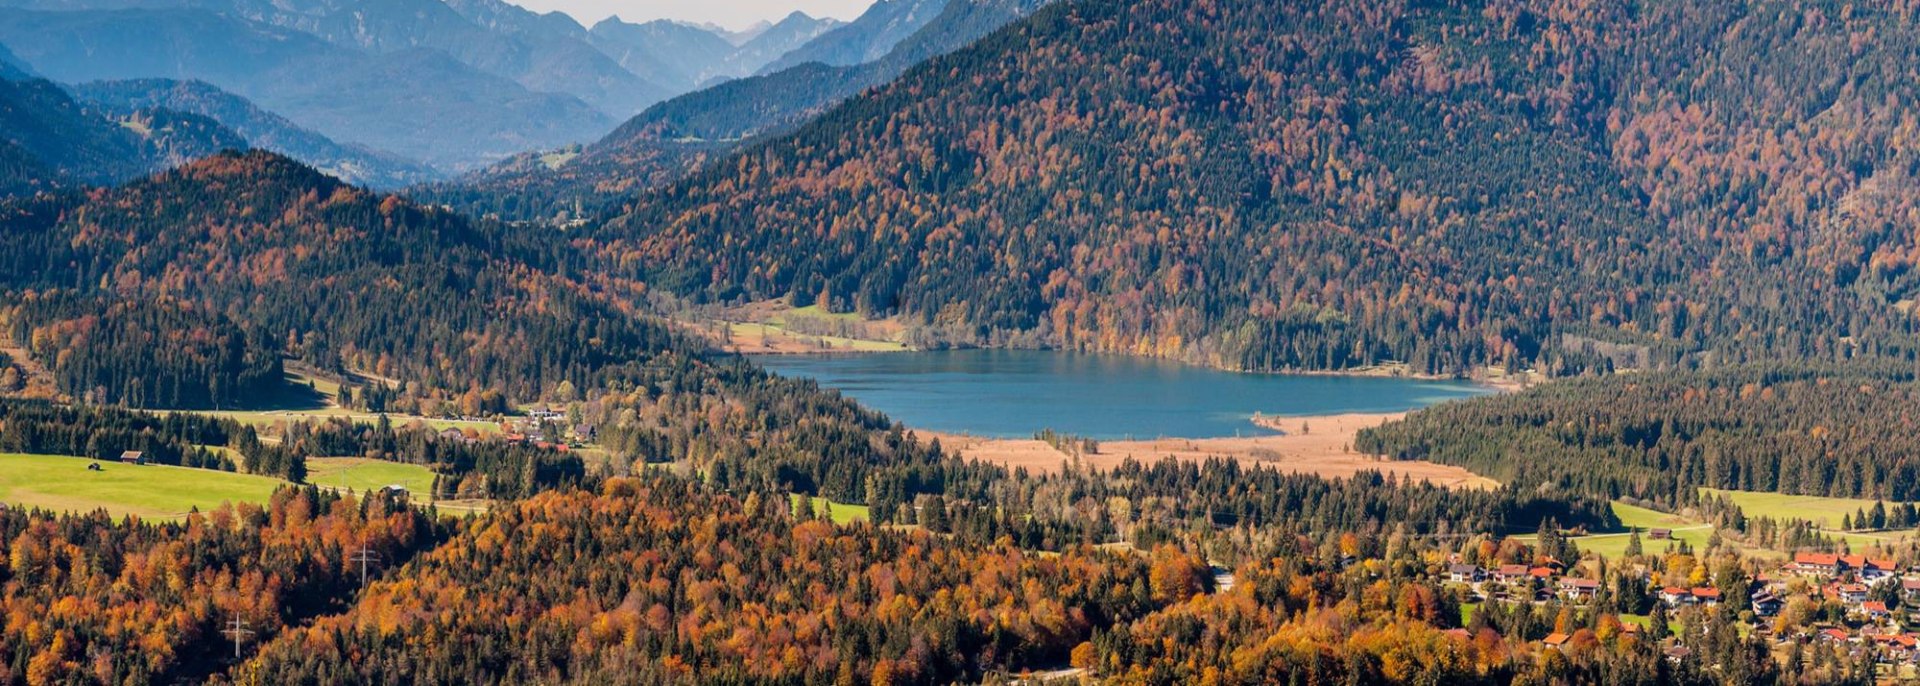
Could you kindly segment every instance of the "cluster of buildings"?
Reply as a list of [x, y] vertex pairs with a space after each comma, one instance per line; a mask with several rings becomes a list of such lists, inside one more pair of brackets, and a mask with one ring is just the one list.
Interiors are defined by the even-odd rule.
[[[1902, 662], [1920, 659], [1920, 619], [1912, 626], [1901, 626], [1899, 609], [1903, 605], [1920, 608], [1920, 568], [1911, 575], [1903, 575], [1893, 560], [1857, 555], [1822, 553], [1799, 553], [1775, 573], [1760, 574], [1755, 580], [1748, 606], [1759, 629], [1767, 629], [1785, 609], [1789, 598], [1799, 593], [1844, 609], [1845, 621], [1808, 627], [1799, 634], [1824, 642], [1876, 647], [1881, 661]], [[1592, 598], [1600, 587], [1600, 581], [1570, 574], [1568, 566], [1549, 558], [1535, 565], [1512, 564], [1489, 567], [1456, 562], [1445, 569], [1448, 581], [1469, 585], [1483, 600], [1501, 602], [1581, 602]], [[1670, 608], [1720, 606], [1725, 599], [1721, 590], [1714, 587], [1665, 586], [1655, 591], [1656, 600]], [[1548, 648], [1571, 640], [1567, 635], [1555, 634], [1544, 639]], [[1897, 585], [1897, 592], [1888, 592], [1890, 585]]]
[[[570, 423], [566, 411], [542, 407], [528, 410], [524, 417], [512, 418], [501, 421], [499, 425], [499, 439], [508, 443], [531, 445], [538, 448], [556, 450], [563, 452], [592, 443], [596, 436], [596, 428], [589, 422]], [[451, 441], [473, 442], [477, 439], [461, 429], [449, 427], [439, 432], [440, 438]]]

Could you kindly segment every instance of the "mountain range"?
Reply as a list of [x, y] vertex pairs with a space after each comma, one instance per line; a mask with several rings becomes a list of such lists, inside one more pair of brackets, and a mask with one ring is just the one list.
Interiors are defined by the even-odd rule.
[[136, 79], [120, 81], [96, 81], [75, 85], [69, 89], [80, 99], [115, 112], [160, 108], [201, 116], [219, 122], [245, 138], [250, 147], [274, 151], [306, 162], [322, 172], [351, 183], [378, 188], [397, 188], [433, 180], [438, 174], [424, 165], [358, 145], [338, 143], [316, 132], [305, 129], [238, 96], [204, 82], [163, 79]]
[[804, 46], [821, 51], [840, 22], [795, 13], [746, 36], [664, 20], [635, 25], [609, 18], [589, 30], [562, 13], [538, 14], [500, 0], [331, 0], [294, 4], [256, 0], [0, 0], [0, 42], [39, 75], [63, 83], [154, 78], [203, 82], [242, 97], [295, 124], [337, 141], [451, 172], [478, 166], [525, 150], [554, 148], [599, 137], [621, 120], [674, 95], [755, 73], [768, 63]]
[[[556, 153], [544, 152], [523, 154], [470, 174], [457, 183], [426, 190], [427, 195], [473, 210], [518, 219], [550, 218], [584, 205], [600, 206], [619, 196], [674, 180], [703, 162], [755, 138], [785, 131], [860, 91], [883, 84], [926, 59], [961, 48], [1042, 7], [1047, 0], [938, 0], [939, 9], [879, 58], [868, 62], [838, 66], [812, 60], [777, 72], [738, 79], [682, 95], [647, 109], [595, 143]], [[883, 39], [876, 35], [898, 27], [902, 17], [928, 14], [933, 5], [917, 0], [896, 0], [877, 4], [854, 22], [830, 31], [794, 52], [805, 52], [841, 42], [875, 45]]]
[[69, 186], [117, 183], [223, 150], [248, 147], [246, 138], [208, 117], [149, 103], [119, 108], [104, 108], [77, 101], [56, 84], [42, 79], [19, 76], [25, 72], [13, 72], [15, 77], [0, 77], [0, 196], [35, 193]]

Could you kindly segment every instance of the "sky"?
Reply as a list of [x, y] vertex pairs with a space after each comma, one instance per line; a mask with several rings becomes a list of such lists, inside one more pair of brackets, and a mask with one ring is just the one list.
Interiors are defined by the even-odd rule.
[[762, 20], [776, 21], [797, 10], [816, 17], [832, 17], [845, 20], [854, 19], [871, 4], [874, 0], [507, 0], [513, 3], [540, 12], [559, 10], [568, 13], [583, 25], [590, 26], [609, 16], [616, 15], [627, 21], [637, 23], [661, 18], [712, 23], [734, 29], [743, 28]]

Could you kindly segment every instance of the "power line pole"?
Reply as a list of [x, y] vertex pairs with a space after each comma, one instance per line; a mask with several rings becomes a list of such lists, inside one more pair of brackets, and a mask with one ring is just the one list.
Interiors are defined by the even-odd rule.
[[376, 563], [380, 560], [378, 553], [364, 546], [360, 550], [356, 551], [350, 559], [360, 564], [360, 583], [364, 587], [367, 581], [367, 569], [369, 563]]
[[230, 637], [234, 645], [234, 657], [238, 660], [241, 656], [241, 646], [246, 636], [256, 633], [247, 628], [246, 622], [236, 617], [230, 620], [228, 628], [222, 632]]

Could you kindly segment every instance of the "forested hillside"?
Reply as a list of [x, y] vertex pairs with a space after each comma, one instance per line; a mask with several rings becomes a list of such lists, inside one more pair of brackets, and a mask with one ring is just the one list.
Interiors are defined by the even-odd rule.
[[1239, 369], [1338, 368], [1405, 360], [1418, 372], [1462, 372], [1482, 363], [1568, 372], [1613, 365], [1909, 351], [1910, 219], [1912, 64], [1920, 25], [1907, 10], [1807, 0], [1728, 0], [1680, 5], [1601, 2], [1294, 3], [1084, 0], [1062, 4], [831, 111], [792, 134], [754, 146], [639, 200], [595, 237], [606, 264], [634, 264], [655, 286], [714, 300], [777, 298], [871, 315], [899, 314], [956, 342], [1041, 344], [1181, 357]]
[[[562, 381], [595, 388], [616, 369], [638, 369], [678, 345], [661, 327], [618, 313], [588, 286], [546, 273], [563, 259], [556, 244], [470, 223], [461, 217], [353, 188], [276, 155], [257, 152], [216, 157], [91, 197], [52, 197], [17, 207], [26, 214], [10, 219], [0, 279], [9, 288], [72, 292], [131, 300], [180, 298], [234, 321], [256, 345], [295, 356], [326, 370], [395, 379], [412, 401], [448, 398], [473, 386], [509, 398], [531, 399]], [[128, 358], [114, 356], [83, 365], [125, 364]], [[47, 327], [46, 316], [25, 323]]]

